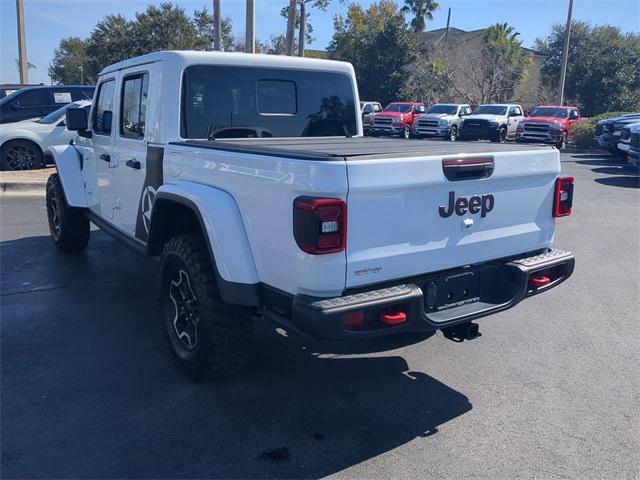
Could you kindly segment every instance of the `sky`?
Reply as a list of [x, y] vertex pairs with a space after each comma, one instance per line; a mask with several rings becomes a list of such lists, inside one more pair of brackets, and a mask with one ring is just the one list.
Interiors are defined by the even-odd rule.
[[[106, 15], [119, 13], [130, 19], [136, 12], [144, 10], [148, 4], [159, 4], [161, 0], [24, 0], [27, 50], [28, 61], [37, 67], [29, 71], [30, 83], [50, 83], [47, 71], [55, 50], [62, 38], [73, 36], [85, 38], [89, 35], [95, 23]], [[440, 5], [433, 21], [427, 23], [427, 30], [446, 27], [447, 9], [451, 8], [451, 26], [465, 30], [484, 28], [497, 22], [507, 22], [519, 31], [525, 47], [532, 47], [536, 38], [547, 34], [552, 23], [566, 23], [568, 0], [438, 0]], [[574, 0], [573, 18], [595, 24], [608, 24], [620, 27], [623, 32], [640, 32], [640, 0]], [[12, 0], [0, 0], [0, 82], [10, 83], [19, 82], [18, 71], [15, 63], [18, 56], [16, 16], [16, 2]], [[288, 0], [256, 0], [256, 34], [259, 39], [267, 39], [272, 35], [283, 34], [286, 28], [286, 21], [280, 15], [281, 8], [288, 4]], [[331, 39], [334, 14], [345, 14], [349, 0], [333, 0], [326, 12], [312, 10], [311, 21], [316, 39], [308, 48], [325, 49]], [[245, 19], [245, 0], [221, 0], [223, 16], [231, 16], [236, 34], [243, 34]], [[205, 6], [211, 11], [213, 0], [173, 0], [190, 13]], [[360, 0], [361, 5], [368, 6], [373, 0]]]

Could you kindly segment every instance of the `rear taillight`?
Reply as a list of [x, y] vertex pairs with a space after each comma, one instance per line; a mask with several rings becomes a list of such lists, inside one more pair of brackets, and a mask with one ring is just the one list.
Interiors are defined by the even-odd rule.
[[553, 209], [553, 217], [559, 217], [571, 215], [572, 207], [574, 183], [574, 177], [561, 177], [556, 180]]
[[339, 199], [304, 197], [297, 197], [294, 202], [293, 223], [294, 237], [300, 249], [307, 253], [316, 255], [321, 254], [337, 253], [345, 250], [346, 240], [346, 203]]

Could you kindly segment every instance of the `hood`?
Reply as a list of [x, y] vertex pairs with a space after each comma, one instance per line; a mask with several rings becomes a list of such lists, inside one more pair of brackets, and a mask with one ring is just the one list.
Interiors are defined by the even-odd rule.
[[384, 111], [375, 114], [376, 117], [381, 116], [379, 117], [384, 117], [397, 118], [402, 117], [403, 113], [399, 112]]
[[551, 123], [560, 124], [564, 123], [567, 119], [565, 118], [561, 118], [549, 116], [537, 116], [535, 117], [525, 117], [523, 120], [530, 123]]
[[422, 119], [432, 119], [436, 120], [445, 119], [449, 120], [458, 117], [455, 115], [451, 115], [443, 113], [438, 114], [436, 113], [428, 114], [430, 113], [424, 113], [426, 114], [421, 114], [417, 116], [417, 118]]
[[51, 130], [57, 125], [53, 124], [42, 124], [31, 119], [17, 122], [8, 123], [0, 124], [0, 135], [7, 136], [5, 135], [10, 135], [14, 136], [18, 133], [22, 131], [35, 132], [46, 132]]
[[481, 114], [472, 114], [472, 115], [464, 117], [464, 121], [476, 119], [482, 120], [497, 121], [498, 119], [502, 119], [505, 118], [505, 115], [501, 115]]

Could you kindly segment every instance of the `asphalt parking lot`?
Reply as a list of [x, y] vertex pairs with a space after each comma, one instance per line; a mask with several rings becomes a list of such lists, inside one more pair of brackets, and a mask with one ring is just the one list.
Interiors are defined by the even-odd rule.
[[482, 338], [457, 344], [438, 334], [403, 347], [391, 340], [355, 345], [317, 343], [281, 335], [268, 322], [257, 325], [255, 358], [243, 377], [229, 383], [191, 383], [179, 374], [165, 348], [158, 308], [155, 301], [157, 263], [139, 257], [97, 230], [85, 254], [71, 258], [57, 254], [48, 235], [42, 196], [0, 195], [1, 322], [1, 465], [3, 478], [312, 478], [328, 476], [339, 478], [639, 478], [640, 470], [639, 302], [640, 298], [640, 180], [637, 171], [601, 154], [562, 154], [563, 170], [577, 179], [573, 215], [560, 220], [555, 244], [576, 254], [576, 271], [569, 281], [545, 295], [525, 301], [516, 308], [480, 321]]

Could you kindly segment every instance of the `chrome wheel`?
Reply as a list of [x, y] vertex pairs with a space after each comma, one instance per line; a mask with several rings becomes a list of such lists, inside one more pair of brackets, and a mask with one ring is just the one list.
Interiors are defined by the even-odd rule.
[[176, 336], [187, 350], [192, 350], [197, 347], [198, 339], [198, 329], [199, 317], [197, 307], [197, 300], [190, 283], [187, 273], [183, 270], [179, 268], [171, 281], [169, 289], [169, 297], [173, 304], [174, 308], [173, 326]]
[[37, 167], [38, 159], [38, 153], [34, 147], [24, 143], [12, 145], [6, 152], [5, 164], [8, 170], [29, 170]]
[[410, 127], [407, 123], [407, 125], [405, 125], [403, 135], [404, 139], [409, 139], [411, 135]]
[[454, 126], [453, 126], [450, 131], [450, 141], [455, 142], [457, 139], [457, 128]]

